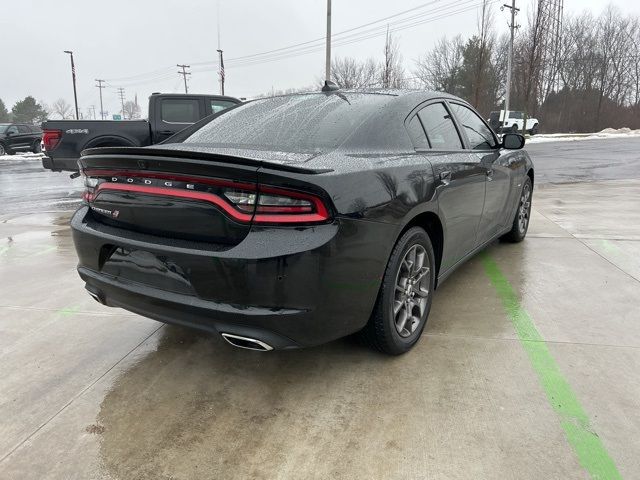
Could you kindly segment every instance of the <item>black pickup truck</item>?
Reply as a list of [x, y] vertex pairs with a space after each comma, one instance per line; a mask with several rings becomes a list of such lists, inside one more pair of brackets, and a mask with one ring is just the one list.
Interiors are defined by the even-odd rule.
[[45, 156], [42, 161], [43, 167], [55, 171], [78, 171], [77, 161], [84, 149], [97, 147], [120, 146], [140, 147], [159, 143], [203, 118], [240, 103], [240, 99], [224, 96], [189, 94], [156, 94], [149, 96], [149, 120], [127, 120], [123, 121], [103, 120], [57, 120], [45, 121], [42, 125], [43, 135], [42, 140]]

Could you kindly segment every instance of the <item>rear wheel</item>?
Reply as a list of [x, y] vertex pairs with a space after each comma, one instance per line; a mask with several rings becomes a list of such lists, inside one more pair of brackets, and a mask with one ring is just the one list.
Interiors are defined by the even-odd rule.
[[40, 153], [41, 151], [41, 144], [40, 140], [35, 140], [32, 147], [32, 152], [35, 153]]
[[533, 136], [537, 134], [538, 132], [538, 124], [535, 124], [532, 128], [530, 132], [531, 135]]
[[518, 133], [518, 126], [515, 122], [512, 126], [511, 131], [513, 133]]
[[412, 227], [402, 235], [395, 246], [388, 262], [373, 313], [368, 323], [361, 332], [362, 338], [373, 347], [387, 354], [398, 355], [406, 352], [414, 346], [422, 334], [430, 311], [435, 280], [435, 264], [433, 248], [429, 236], [421, 227]]
[[512, 225], [512, 229], [506, 234], [501, 237], [502, 240], [515, 243], [522, 241], [525, 237], [528, 229], [530, 219], [532, 200], [532, 184], [531, 179], [527, 176], [523, 185], [516, 212]]

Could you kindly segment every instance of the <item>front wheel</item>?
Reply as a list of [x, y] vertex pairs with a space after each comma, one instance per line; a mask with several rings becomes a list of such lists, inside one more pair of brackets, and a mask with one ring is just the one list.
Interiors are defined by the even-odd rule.
[[382, 352], [393, 355], [399, 355], [411, 349], [419, 339], [425, 326], [431, 306], [432, 298], [435, 282], [435, 264], [433, 248], [429, 236], [421, 227], [412, 227], [403, 234], [396, 244], [389, 259], [373, 313], [368, 323], [361, 332], [363, 339], [371, 346]]
[[501, 237], [502, 240], [514, 243], [520, 242], [525, 238], [528, 228], [530, 219], [532, 200], [532, 184], [531, 179], [527, 176], [522, 188], [521, 194], [519, 198], [518, 205], [512, 225], [511, 231]]
[[0, 143], [0, 156], [1, 156], [5, 155], [9, 153], [4, 145], [5, 144]]

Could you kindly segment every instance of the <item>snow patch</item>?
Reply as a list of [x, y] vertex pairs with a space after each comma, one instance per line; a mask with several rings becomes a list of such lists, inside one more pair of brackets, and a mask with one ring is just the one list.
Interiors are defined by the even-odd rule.
[[572, 141], [617, 138], [640, 137], [640, 129], [633, 130], [626, 127], [616, 129], [606, 128], [599, 132], [579, 134], [566, 133], [550, 134], [542, 134], [527, 138], [526, 143], [531, 144], [551, 142], [559, 142]]
[[19, 152], [11, 155], [4, 155], [0, 156], [0, 160], [38, 160], [42, 159], [45, 155], [44, 153]]

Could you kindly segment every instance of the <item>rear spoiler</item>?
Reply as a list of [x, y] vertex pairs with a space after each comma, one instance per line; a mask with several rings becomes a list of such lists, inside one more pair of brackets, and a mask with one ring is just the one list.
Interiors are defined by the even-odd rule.
[[249, 166], [262, 167], [270, 169], [305, 174], [323, 174], [334, 170], [325, 168], [321, 169], [315, 168], [301, 167], [290, 164], [263, 160], [225, 154], [218, 154], [195, 151], [191, 151], [142, 147], [98, 147], [82, 150], [79, 162], [83, 169], [87, 166], [84, 161], [84, 157], [118, 155], [170, 158], [177, 158], [205, 160]]

